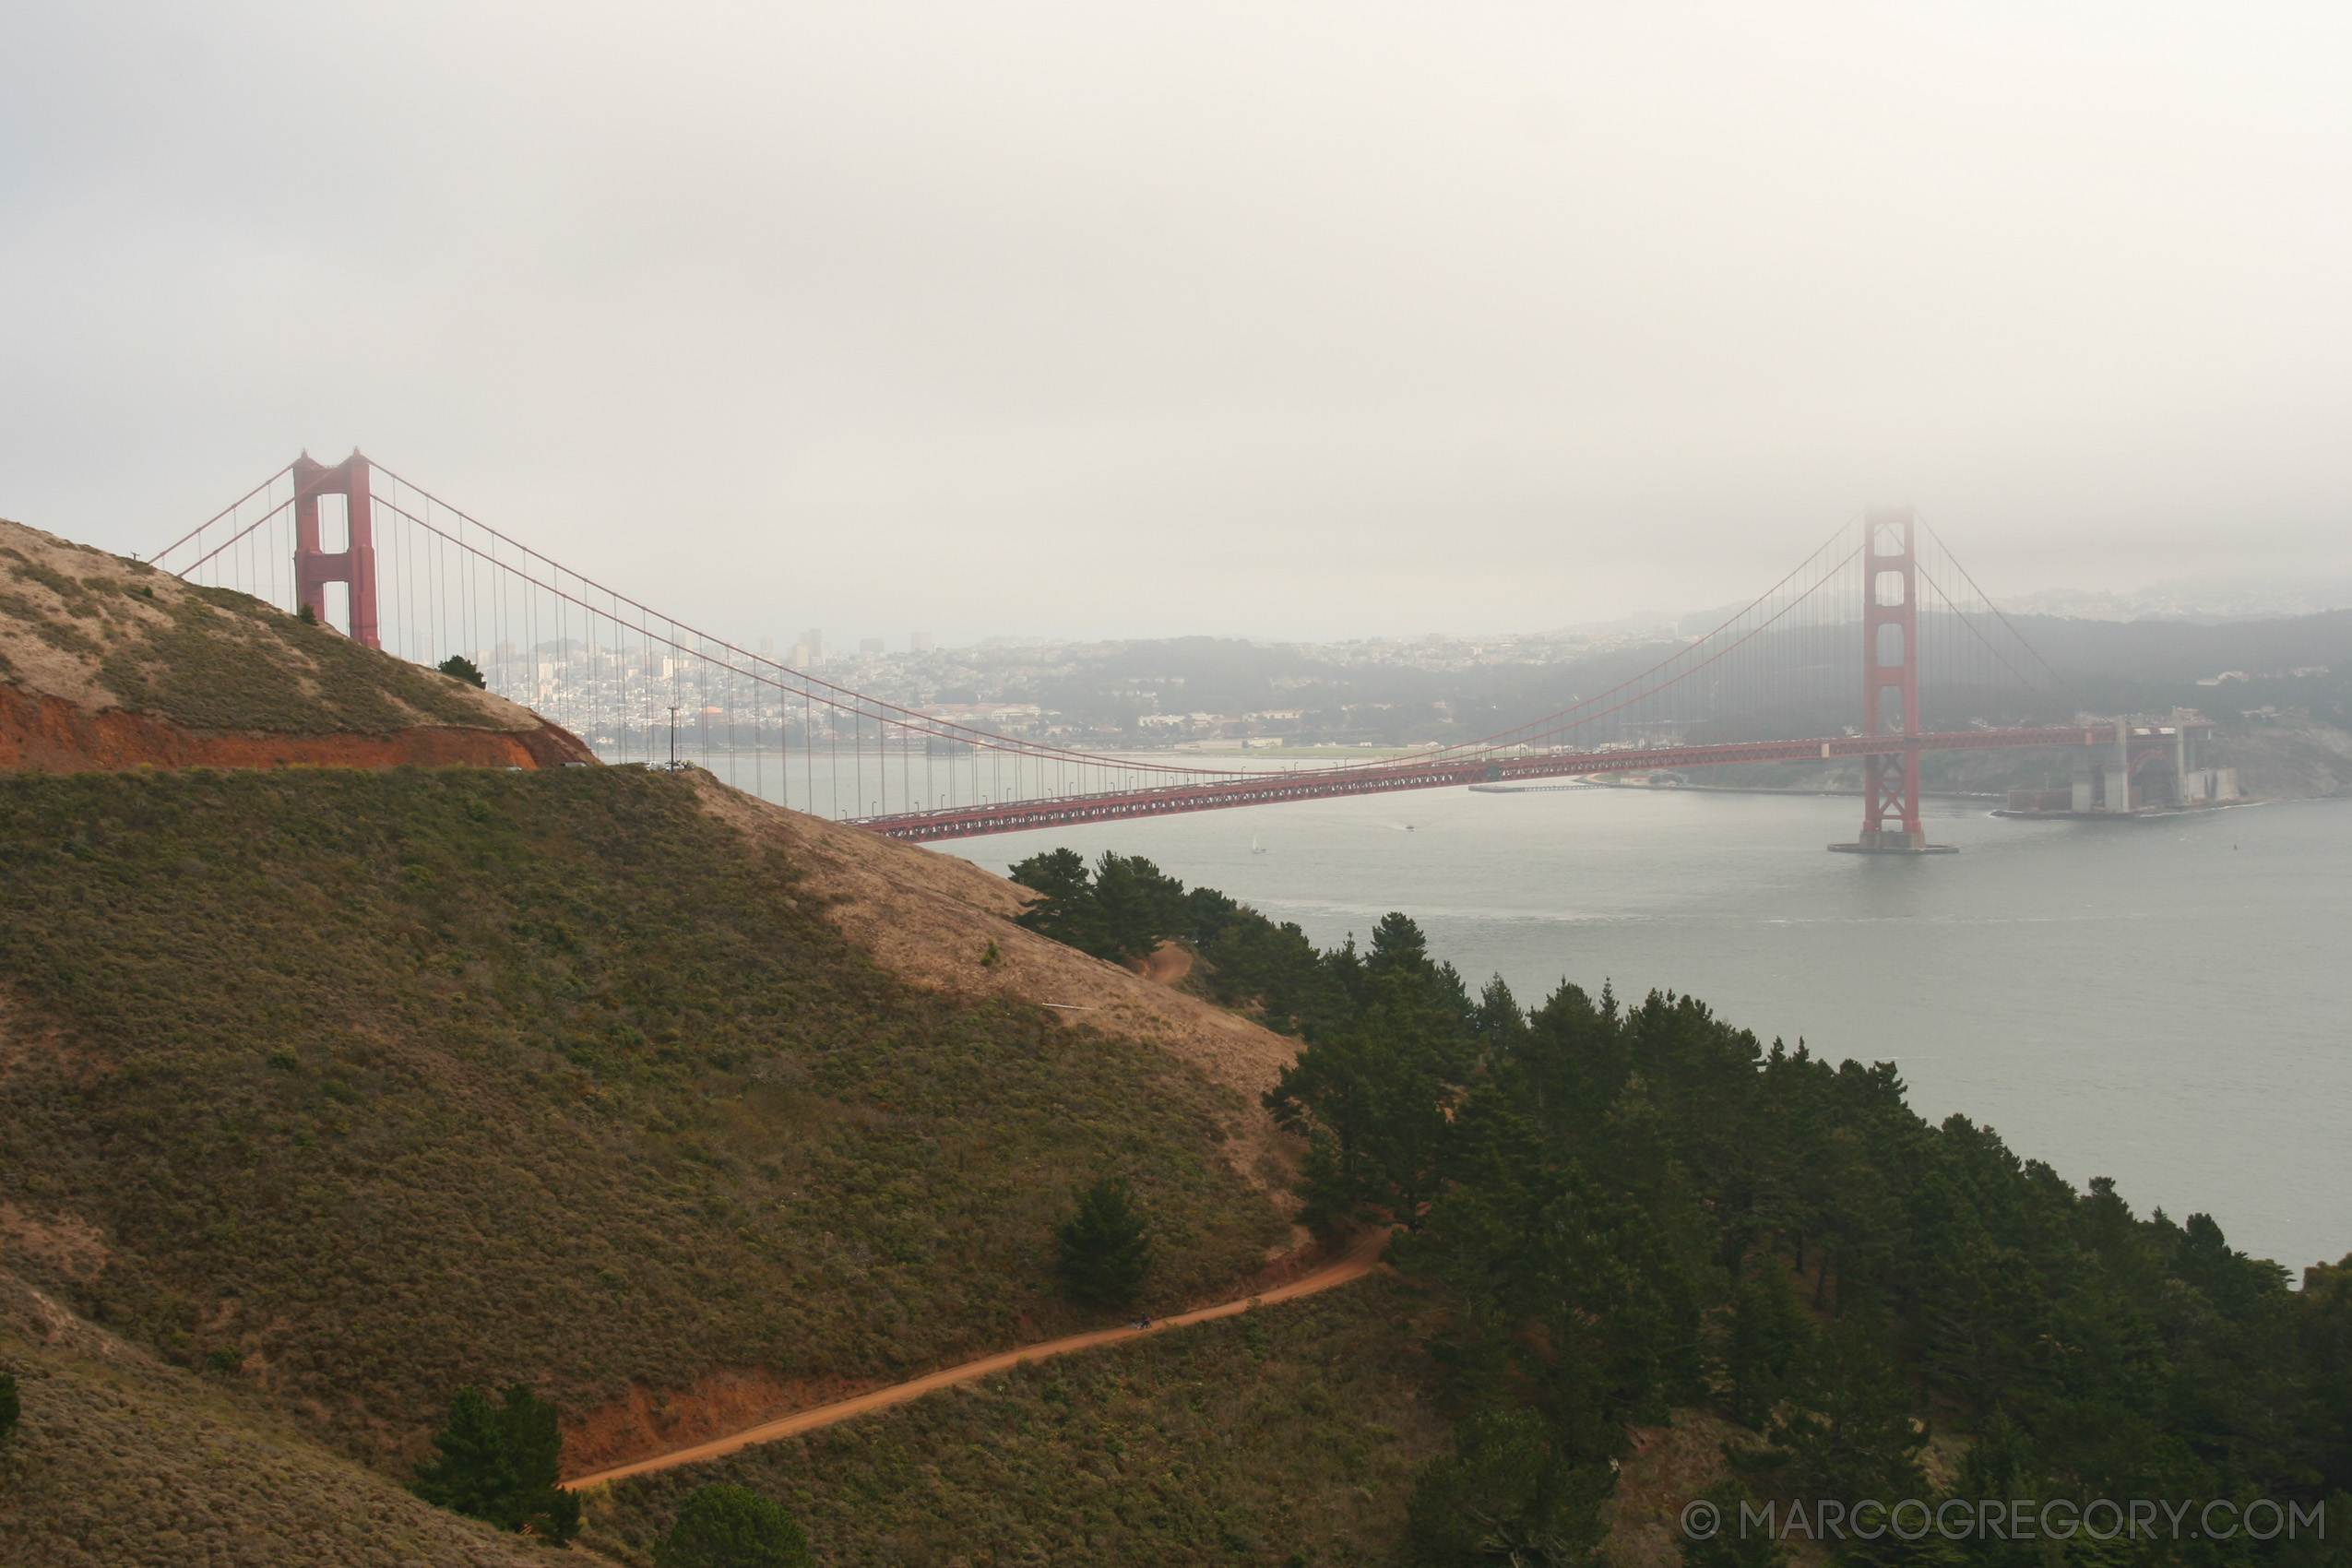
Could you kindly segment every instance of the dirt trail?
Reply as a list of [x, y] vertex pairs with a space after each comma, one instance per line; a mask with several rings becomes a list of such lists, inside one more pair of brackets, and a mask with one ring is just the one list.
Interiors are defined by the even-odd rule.
[[1241, 1313], [1258, 1302], [1269, 1304], [1302, 1297], [1360, 1278], [1373, 1269], [1388, 1237], [1380, 1230], [1364, 1239], [1336, 1262], [1286, 1284], [1253, 1295], [1158, 1320], [1146, 1330], [1128, 1325], [1070, 1336], [955, 1366], [907, 1382], [777, 1419], [718, 1439], [648, 1458], [600, 1470], [562, 1482], [567, 1490], [578, 1491], [637, 1475], [719, 1457], [741, 1449], [815, 1430], [855, 1416], [909, 1402], [925, 1394], [1007, 1370], [1018, 1363], [1121, 1342]]

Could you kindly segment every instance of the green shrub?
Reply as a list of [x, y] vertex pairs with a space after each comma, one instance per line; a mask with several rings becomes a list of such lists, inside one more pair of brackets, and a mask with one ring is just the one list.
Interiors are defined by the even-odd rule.
[[742, 1486], [718, 1484], [702, 1487], [688, 1498], [675, 1523], [653, 1551], [657, 1568], [813, 1568], [814, 1559], [801, 1526], [784, 1508], [761, 1494]]
[[559, 1488], [562, 1443], [555, 1406], [538, 1398], [526, 1384], [509, 1387], [495, 1409], [481, 1391], [469, 1385], [459, 1388], [450, 1402], [447, 1426], [432, 1440], [440, 1456], [418, 1467], [411, 1490], [425, 1500], [457, 1513], [564, 1544], [578, 1530], [581, 1505], [576, 1496]]
[[0, 1442], [6, 1442], [15, 1431], [20, 1417], [20, 1402], [17, 1381], [13, 1373], [0, 1372]]
[[[132, 615], [125, 602], [104, 594], [63, 601], [67, 614], [85, 608], [102, 621], [109, 641], [78, 649], [96, 658], [98, 681], [132, 710], [151, 712], [196, 728], [320, 734], [346, 731], [389, 733], [423, 722], [470, 728], [497, 728], [499, 720], [428, 671], [321, 629], [308, 612], [290, 618], [263, 601], [228, 590], [177, 585], [155, 602], [165, 616]], [[0, 613], [28, 621], [38, 634], [72, 631], [30, 604], [0, 604]]]
[[435, 667], [441, 673], [479, 689], [486, 689], [486, 681], [480, 668], [463, 655], [453, 654]]
[[1058, 1228], [1059, 1272], [1068, 1296], [1083, 1305], [1122, 1308], [1134, 1301], [1151, 1265], [1151, 1241], [1127, 1182], [1106, 1173], [1077, 1195], [1077, 1211]]

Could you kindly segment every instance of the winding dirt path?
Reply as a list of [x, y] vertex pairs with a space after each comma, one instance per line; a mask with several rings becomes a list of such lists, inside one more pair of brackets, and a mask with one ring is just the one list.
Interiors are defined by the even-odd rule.
[[560, 1483], [567, 1490], [579, 1491], [641, 1474], [719, 1457], [736, 1451], [827, 1426], [851, 1417], [905, 1403], [934, 1391], [1008, 1370], [1023, 1360], [1034, 1361], [1239, 1314], [1256, 1303], [1270, 1304], [1306, 1296], [1359, 1279], [1372, 1270], [1389, 1236], [1385, 1230], [1372, 1232], [1338, 1260], [1313, 1273], [1249, 1298], [1230, 1301], [1156, 1321], [1146, 1330], [1129, 1325], [1088, 1332], [1022, 1348], [935, 1372], [917, 1379], [779, 1418], [718, 1439], [651, 1457], [600, 1470]]

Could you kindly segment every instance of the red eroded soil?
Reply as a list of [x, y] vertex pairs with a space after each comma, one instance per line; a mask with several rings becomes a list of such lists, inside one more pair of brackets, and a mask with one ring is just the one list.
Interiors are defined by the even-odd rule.
[[757, 1368], [727, 1368], [703, 1375], [688, 1389], [659, 1393], [634, 1386], [627, 1396], [564, 1423], [563, 1463], [566, 1473], [594, 1472], [639, 1457], [671, 1452], [748, 1429], [790, 1412], [825, 1406], [867, 1391], [872, 1384], [851, 1380], [786, 1381]]
[[[1154, 1321], [1146, 1327], [1124, 1325], [1068, 1336], [936, 1371], [906, 1383], [872, 1389], [814, 1408], [805, 1408], [698, 1443], [578, 1474], [589, 1448], [608, 1449], [647, 1425], [632, 1417], [638, 1408], [663, 1402], [638, 1395], [576, 1424], [564, 1441], [564, 1467], [576, 1473], [562, 1485], [577, 1491], [636, 1475], [713, 1458], [911, 1400], [928, 1393], [1003, 1371], [1023, 1360], [1039, 1360], [1239, 1314], [1255, 1304], [1274, 1304], [1352, 1282], [1372, 1271], [1390, 1236], [1384, 1230], [1367, 1233], [1336, 1260], [1308, 1251], [1270, 1267], [1268, 1276], [1287, 1276], [1282, 1284], [1261, 1285], [1245, 1296]], [[696, 1404], [681, 1426], [707, 1424], [717, 1412]], [[739, 1374], [745, 1389], [784, 1386], [750, 1373]], [[718, 1380], [705, 1378], [693, 1394], [671, 1396], [679, 1403], [696, 1401]]]
[[595, 760], [586, 745], [568, 731], [549, 724], [517, 731], [421, 726], [384, 735], [354, 734], [297, 735], [204, 731], [150, 715], [111, 710], [96, 712], [67, 701], [0, 683], [0, 768], [63, 772], [140, 766], [263, 768], [290, 766], [359, 767], [462, 766], [540, 768]]
[[1194, 955], [1190, 950], [1174, 942], [1165, 942], [1146, 958], [1133, 961], [1128, 964], [1130, 970], [1157, 984], [1173, 987], [1189, 976], [1194, 966]]

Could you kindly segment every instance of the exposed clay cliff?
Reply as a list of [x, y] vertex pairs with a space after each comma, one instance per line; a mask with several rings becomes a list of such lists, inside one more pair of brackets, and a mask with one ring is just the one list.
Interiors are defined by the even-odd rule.
[[244, 594], [196, 587], [148, 566], [0, 519], [0, 768], [61, 772], [132, 767], [447, 765], [541, 767], [594, 760], [579, 739], [514, 703], [358, 644]]

